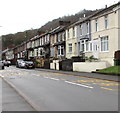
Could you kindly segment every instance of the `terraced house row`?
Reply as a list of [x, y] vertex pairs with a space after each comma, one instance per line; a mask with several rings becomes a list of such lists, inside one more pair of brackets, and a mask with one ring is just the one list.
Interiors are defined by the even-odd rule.
[[[62, 22], [65, 24], [61, 24], [56, 28], [50, 31], [40, 35], [38, 35], [16, 47], [6, 52], [6, 58], [12, 59], [25, 58], [25, 57], [29, 59], [31, 58], [35, 59], [38, 67], [50, 68], [52, 69], [63, 70], [84, 71], [93, 71], [97, 69], [100, 69], [115, 65], [114, 64], [114, 55], [115, 51], [120, 50], [120, 2], [118, 2], [118, 3], [111, 6], [98, 11], [91, 15], [86, 17], [85, 16], [78, 21], [70, 25], [69, 22]], [[94, 60], [95, 61], [89, 62], [84, 60], [85, 56], [90, 61], [90, 58]]]

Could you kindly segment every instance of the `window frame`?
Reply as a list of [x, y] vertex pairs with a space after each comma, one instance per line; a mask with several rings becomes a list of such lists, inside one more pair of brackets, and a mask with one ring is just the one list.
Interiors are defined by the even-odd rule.
[[[103, 52], [108, 52], [109, 50], [109, 37], [107, 36], [103, 36], [105, 37], [101, 37], [100, 40], [100, 51]], [[102, 39], [103, 39], [103, 40], [102, 41]], [[106, 44], [107, 44], [107, 45], [106, 46]]]
[[98, 29], [98, 19], [95, 19], [95, 30], [97, 33]]
[[104, 18], [104, 23], [105, 29], [108, 29], [108, 15], [105, 15]]
[[[58, 48], [58, 56], [64, 56], [64, 46], [63, 45], [59, 45]], [[63, 53], [62, 55], [62, 51], [63, 49]]]
[[68, 53], [70, 53], [71, 55], [72, 51], [72, 43], [69, 43], [68, 46]]
[[84, 26], [81, 24], [79, 25], [80, 29], [80, 36], [84, 35], [83, 34], [82, 27]]
[[75, 37], [75, 27], [73, 27], [73, 37]]

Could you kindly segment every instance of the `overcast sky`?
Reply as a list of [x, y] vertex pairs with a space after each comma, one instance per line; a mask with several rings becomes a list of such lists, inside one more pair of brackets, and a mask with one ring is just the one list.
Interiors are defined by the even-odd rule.
[[68, 15], [74, 14], [78, 12], [83, 9], [93, 10], [96, 9], [104, 8], [106, 4], [107, 5], [109, 6], [111, 5], [118, 2], [120, 0], [0, 0], [0, 36], [3, 35], [11, 33], [14, 33], [31, 29], [32, 28], [34, 29], [39, 28], [43, 25], [49, 21], [50, 21], [59, 17], [61, 17], [65, 15], [67, 16]]

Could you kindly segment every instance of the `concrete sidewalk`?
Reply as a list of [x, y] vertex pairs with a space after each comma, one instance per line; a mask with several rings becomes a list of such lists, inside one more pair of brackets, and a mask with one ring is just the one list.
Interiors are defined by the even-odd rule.
[[66, 71], [57, 70], [45, 69], [39, 68], [35, 68], [35, 70], [44, 71], [48, 72], [59, 73], [72, 75], [81, 76], [92, 78], [100, 79], [104, 80], [108, 80], [113, 81], [120, 82], [120, 76], [112, 75], [110, 75], [106, 74], [108, 75], [95, 73], [82, 72], [78, 72]]

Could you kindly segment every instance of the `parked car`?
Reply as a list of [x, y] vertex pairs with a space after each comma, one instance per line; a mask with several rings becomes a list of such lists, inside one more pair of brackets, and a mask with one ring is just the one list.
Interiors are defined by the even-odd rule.
[[11, 64], [11, 61], [7, 61], [10, 67]]
[[20, 59], [18, 61], [17, 59], [16, 67], [23, 68], [35, 68], [35, 65], [33, 61]]
[[0, 61], [0, 69], [4, 69], [4, 65], [3, 61]]
[[12, 62], [8, 61], [4, 60], [3, 62], [5, 67], [6, 66], [9, 67], [11, 63]]
[[16, 62], [16, 67], [19, 67], [17, 68], [21, 67], [21, 63], [23, 62], [23, 59], [18, 59]]
[[33, 61], [24, 61], [25, 63], [25, 68], [35, 68], [35, 65]]

